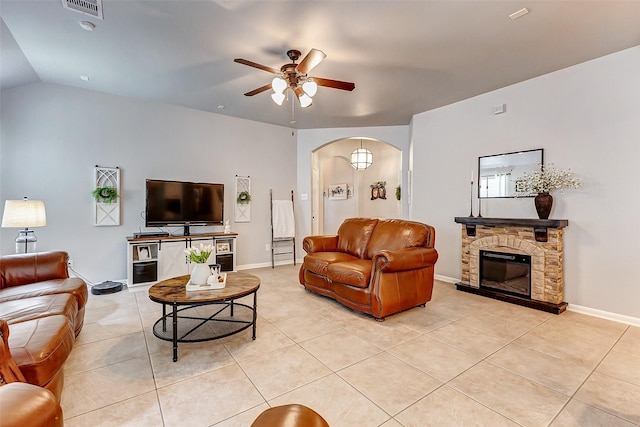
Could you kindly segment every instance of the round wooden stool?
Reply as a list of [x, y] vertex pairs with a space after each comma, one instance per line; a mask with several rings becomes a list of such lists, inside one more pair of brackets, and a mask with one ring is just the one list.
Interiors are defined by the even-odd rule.
[[329, 427], [329, 424], [317, 413], [311, 409], [305, 406], [297, 404], [289, 404], [268, 409], [261, 413], [252, 424], [251, 427]]

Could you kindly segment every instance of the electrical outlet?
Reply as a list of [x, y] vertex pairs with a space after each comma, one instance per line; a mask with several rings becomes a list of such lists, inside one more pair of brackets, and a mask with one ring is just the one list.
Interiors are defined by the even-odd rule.
[[73, 259], [69, 259], [67, 263], [67, 264], [69, 268], [73, 268], [74, 266], [74, 261]]
[[265, 244], [265, 251], [270, 251], [271, 247], [270, 248], [270, 244], [266, 243], [268, 244]]

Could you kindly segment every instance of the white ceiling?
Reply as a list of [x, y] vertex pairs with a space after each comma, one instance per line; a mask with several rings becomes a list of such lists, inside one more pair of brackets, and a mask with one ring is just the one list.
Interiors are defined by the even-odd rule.
[[[145, 100], [166, 103], [295, 128], [407, 125], [414, 114], [435, 108], [640, 44], [640, 1], [399, 1], [307, 1], [103, 0], [104, 21], [62, 8], [61, 1], [0, 0], [2, 23], [0, 84], [3, 90], [38, 81], [73, 86]], [[269, 98], [270, 90], [249, 98], [242, 94], [271, 82], [273, 74], [232, 62], [239, 57], [277, 68], [289, 61], [285, 51], [298, 48], [304, 55], [313, 47], [324, 51], [328, 57], [309, 74], [314, 76], [355, 82], [357, 88], [352, 92], [320, 87], [311, 107], [303, 110], [295, 105], [295, 124], [291, 124], [292, 115], [291, 100], [279, 107]], [[531, 13], [513, 21], [508, 15], [526, 6]], [[78, 23], [85, 19], [97, 25], [93, 32], [82, 30]], [[89, 76], [89, 81], [81, 81], [80, 75]]]

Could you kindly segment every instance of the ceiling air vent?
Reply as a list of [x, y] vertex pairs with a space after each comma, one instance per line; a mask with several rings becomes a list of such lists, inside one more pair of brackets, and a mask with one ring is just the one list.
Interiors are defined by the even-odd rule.
[[99, 19], [103, 19], [102, 0], [61, 0], [63, 7], [67, 9], [76, 11]]

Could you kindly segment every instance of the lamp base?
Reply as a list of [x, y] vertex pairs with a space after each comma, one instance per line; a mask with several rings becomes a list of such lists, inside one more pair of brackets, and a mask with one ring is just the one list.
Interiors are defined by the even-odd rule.
[[34, 230], [30, 230], [26, 227], [24, 230], [20, 230], [18, 235], [15, 241], [16, 245], [16, 253], [31, 253], [36, 252], [37, 239], [35, 235]]

